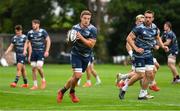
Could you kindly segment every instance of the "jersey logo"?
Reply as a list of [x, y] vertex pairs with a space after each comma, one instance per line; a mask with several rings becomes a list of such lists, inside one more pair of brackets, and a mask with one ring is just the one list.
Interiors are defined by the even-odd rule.
[[38, 36], [42, 36], [42, 33], [38, 33]]
[[143, 34], [147, 34], [146, 31], [143, 31]]

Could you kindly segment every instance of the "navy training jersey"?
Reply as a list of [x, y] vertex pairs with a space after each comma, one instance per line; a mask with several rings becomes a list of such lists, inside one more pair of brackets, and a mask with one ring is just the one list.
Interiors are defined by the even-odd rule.
[[133, 53], [135, 57], [145, 57], [152, 56], [152, 49], [155, 45], [156, 37], [159, 33], [159, 31], [157, 27], [153, 22], [151, 26], [152, 27], [147, 27], [143, 24], [137, 26], [133, 28], [132, 32], [134, 33], [136, 37], [135, 41], [135, 45], [140, 48], [144, 49], [144, 50], [143, 54], [138, 53], [134, 51], [134, 53]]
[[33, 52], [34, 51], [44, 51], [45, 49], [45, 41], [46, 37], [48, 37], [49, 36], [45, 29], [39, 29], [39, 31], [30, 30], [27, 35], [29, 41], [31, 42]]
[[170, 51], [169, 49], [169, 52], [172, 53], [178, 54], [178, 50], [179, 51], [177, 39], [175, 34], [172, 30], [168, 32], [164, 32], [162, 35], [162, 39], [164, 43], [168, 38], [169, 40], [170, 38], [171, 42], [168, 47], [169, 47]]
[[27, 40], [27, 36], [23, 34], [19, 36], [17, 35], [16, 35], [11, 39], [11, 43], [15, 46], [15, 52], [18, 54], [23, 54], [25, 41]]
[[[97, 40], [96, 39], [97, 35], [97, 31], [96, 27], [91, 24], [87, 27], [86, 28], [82, 28], [81, 29], [80, 24], [76, 24], [78, 25], [74, 25], [72, 29], [73, 29], [79, 32], [85, 39], [89, 39], [89, 38]], [[79, 54], [85, 57], [91, 56], [92, 50], [92, 48], [90, 48], [85, 45], [84, 44], [84, 43], [79, 40], [77, 40], [73, 45], [71, 52], [73, 54]]]

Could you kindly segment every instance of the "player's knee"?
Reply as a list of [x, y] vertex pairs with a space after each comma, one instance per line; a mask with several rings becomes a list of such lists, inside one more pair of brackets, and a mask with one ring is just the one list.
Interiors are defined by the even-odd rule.
[[74, 76], [76, 79], [80, 79], [82, 75], [82, 73], [78, 73], [76, 72]]
[[34, 66], [32, 69], [32, 72], [36, 72], [37, 70], [36, 66], [35, 68]]

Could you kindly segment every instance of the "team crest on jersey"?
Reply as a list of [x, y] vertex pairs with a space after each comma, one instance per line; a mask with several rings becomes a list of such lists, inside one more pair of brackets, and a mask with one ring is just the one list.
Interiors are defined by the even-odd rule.
[[42, 33], [38, 33], [38, 36], [42, 36]]
[[146, 31], [143, 31], [143, 34], [147, 34]]
[[85, 31], [85, 33], [87, 36], [91, 33], [89, 31]]

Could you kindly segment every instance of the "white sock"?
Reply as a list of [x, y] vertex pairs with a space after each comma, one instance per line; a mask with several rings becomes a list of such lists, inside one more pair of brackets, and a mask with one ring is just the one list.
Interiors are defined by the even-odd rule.
[[77, 83], [77, 85], [79, 85], [80, 87], [81, 79], [79, 79]]
[[38, 80], [34, 80], [34, 86], [38, 86], [37, 81]]
[[139, 97], [143, 97], [147, 95], [147, 90], [145, 90], [141, 89], [139, 95]]
[[127, 91], [128, 87], [128, 81], [125, 81], [125, 86], [122, 87], [123, 92], [124, 91]]
[[96, 81], [99, 83], [101, 83], [101, 81], [98, 75], [96, 77]]

